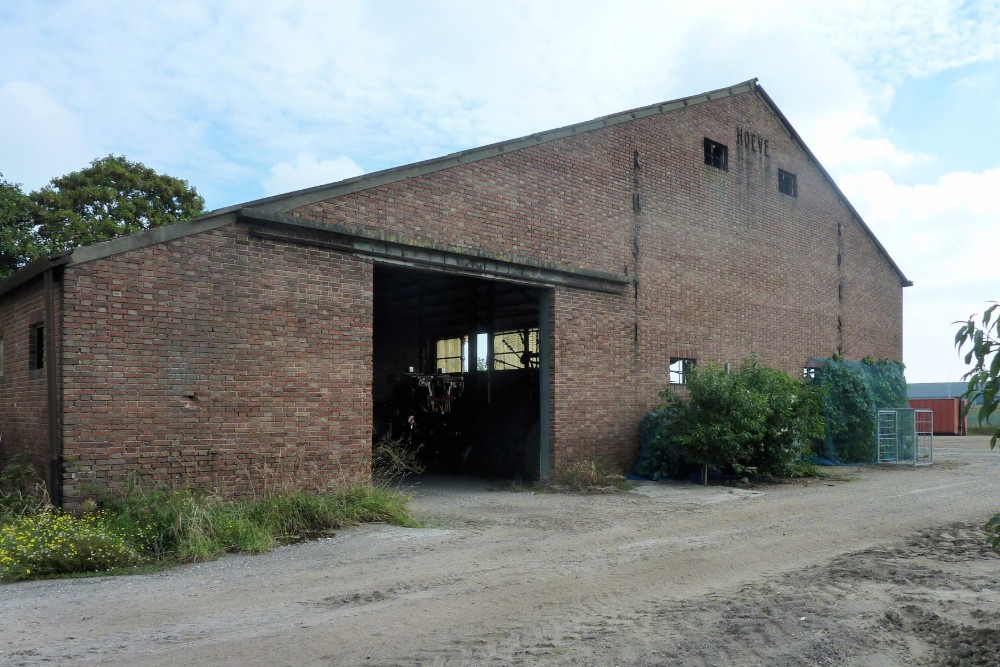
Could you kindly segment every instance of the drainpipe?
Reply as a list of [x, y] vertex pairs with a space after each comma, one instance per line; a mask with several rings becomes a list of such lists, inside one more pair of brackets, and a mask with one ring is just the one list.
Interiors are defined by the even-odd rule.
[[49, 489], [51, 502], [58, 507], [62, 507], [62, 466], [61, 409], [57, 365], [55, 294], [53, 268], [49, 268], [44, 273], [45, 299], [45, 325], [44, 352], [47, 388], [48, 433], [50, 460], [50, 470]]

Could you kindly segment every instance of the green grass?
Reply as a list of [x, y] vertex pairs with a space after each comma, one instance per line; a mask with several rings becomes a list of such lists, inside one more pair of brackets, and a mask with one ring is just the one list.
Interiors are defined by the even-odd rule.
[[251, 500], [230, 500], [189, 490], [149, 489], [135, 487], [120, 497], [105, 498], [78, 518], [47, 506], [0, 517], [0, 580], [14, 580], [99, 571], [119, 573], [216, 558], [226, 553], [263, 553], [282, 543], [296, 541], [334, 529], [366, 522], [384, 522], [410, 527], [418, 525], [410, 516], [405, 497], [371, 485], [338, 491], [318, 492], [294, 489]]

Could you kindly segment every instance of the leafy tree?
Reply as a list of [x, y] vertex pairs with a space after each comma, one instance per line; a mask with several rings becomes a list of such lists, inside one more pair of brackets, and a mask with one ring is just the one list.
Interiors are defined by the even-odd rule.
[[0, 280], [5, 278], [40, 255], [42, 251], [32, 221], [32, 203], [28, 195], [24, 194], [19, 185], [6, 182], [0, 173]]
[[[996, 411], [1000, 402], [1000, 309], [1000, 302], [990, 302], [994, 304], [986, 309], [981, 318], [981, 324], [977, 324], [976, 316], [971, 316], [956, 333], [955, 344], [960, 353], [967, 344], [971, 347], [964, 357], [965, 364], [973, 364], [972, 369], [963, 376], [963, 380], [969, 382], [964, 396], [971, 405], [974, 401], [983, 400], [978, 415], [979, 424], [988, 423], [991, 415]], [[1000, 427], [991, 437], [990, 448], [994, 448], [1000, 436]]]
[[93, 161], [89, 167], [52, 180], [50, 184], [31, 194], [38, 234], [47, 252], [51, 253], [82, 245], [87, 245], [135, 232], [192, 218], [204, 211], [204, 199], [183, 180], [158, 173], [140, 163], [128, 161], [124, 156], [109, 156]]
[[[980, 426], [996, 411], [1000, 402], [1000, 303], [991, 301], [992, 305], [986, 309], [981, 318], [981, 323], [977, 323], [976, 316], [971, 316], [959, 329], [955, 337], [955, 344], [960, 353], [967, 344], [971, 347], [964, 357], [965, 364], [973, 364], [972, 369], [962, 377], [969, 384], [964, 395], [970, 405], [981, 398], [982, 402], [977, 416]], [[1000, 552], [1000, 514], [996, 514], [987, 524], [986, 529], [991, 534], [990, 543], [993, 549]], [[1000, 437], [999, 427], [989, 441], [991, 449], [995, 448], [997, 441]]]

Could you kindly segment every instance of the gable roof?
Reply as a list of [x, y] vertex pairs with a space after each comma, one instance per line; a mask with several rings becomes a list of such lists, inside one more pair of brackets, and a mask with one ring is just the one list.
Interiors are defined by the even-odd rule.
[[[281, 214], [295, 208], [504, 154], [649, 116], [660, 114], [726, 97], [754, 92], [787, 130], [791, 138], [803, 151], [895, 272], [904, 287], [912, 285], [881, 243], [774, 102], [755, 79], [692, 96], [633, 109], [566, 126], [406, 165], [370, 173], [329, 184], [294, 191], [215, 210], [192, 220], [147, 230], [108, 241], [78, 248], [35, 262], [12, 275], [7, 281], [0, 283], [0, 296], [53, 266], [75, 265], [225, 226], [246, 218], [282, 218]], [[284, 225], [301, 224], [291, 218], [283, 218]], [[342, 233], [357, 233], [345, 228]]]

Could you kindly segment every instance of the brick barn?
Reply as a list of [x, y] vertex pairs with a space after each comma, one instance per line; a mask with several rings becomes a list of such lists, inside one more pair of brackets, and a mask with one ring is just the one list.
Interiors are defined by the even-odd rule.
[[292, 479], [304, 484], [368, 477], [374, 434], [414, 435], [433, 468], [502, 476], [544, 476], [553, 467], [591, 460], [624, 470], [638, 458], [638, 421], [668, 383], [682, 383], [692, 363], [738, 364], [754, 353], [764, 363], [799, 375], [811, 356], [902, 358], [902, 289], [910, 283], [765, 91], [755, 81], [322, 186], [221, 209], [194, 220], [80, 248], [33, 263], [0, 285], [0, 463], [22, 452], [44, 473], [54, 498], [73, 508], [90, 492], [117, 488], [129, 477], [246, 493], [274, 480]]

